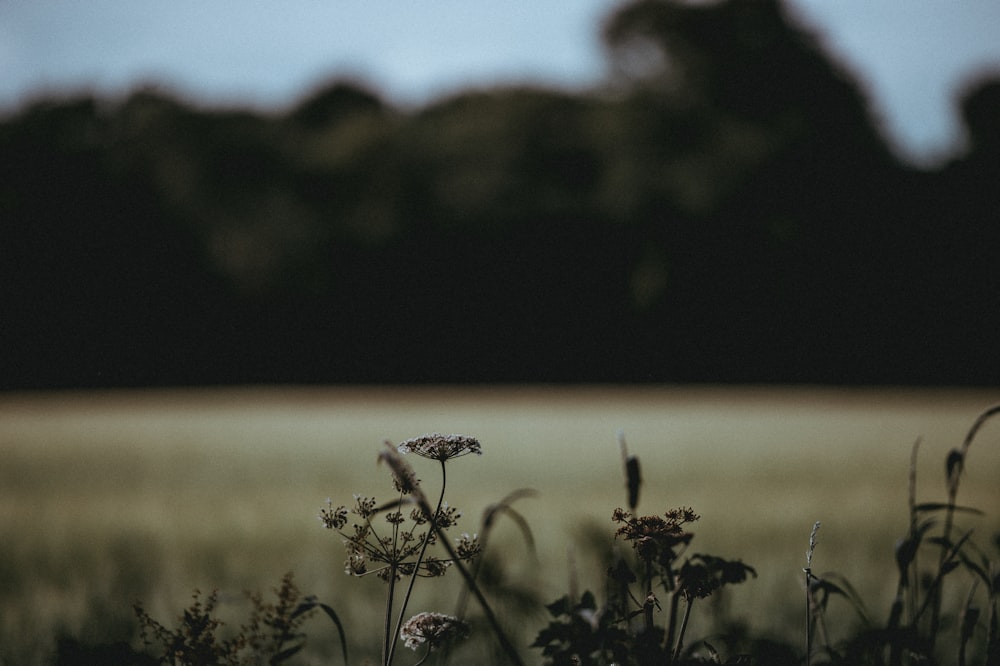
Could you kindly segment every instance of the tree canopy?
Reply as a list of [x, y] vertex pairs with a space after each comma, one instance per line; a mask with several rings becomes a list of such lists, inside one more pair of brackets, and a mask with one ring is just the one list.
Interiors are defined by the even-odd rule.
[[998, 282], [1000, 141], [1000, 75], [979, 79], [959, 101], [970, 141], [965, 154], [932, 171], [902, 164], [886, 145], [858, 83], [788, 16], [781, 2], [642, 0], [619, 8], [602, 27], [615, 75], [604, 86], [578, 93], [523, 86], [468, 90], [412, 111], [395, 108], [362, 81], [334, 80], [284, 113], [205, 108], [154, 89], [140, 89], [120, 101], [89, 96], [39, 100], [0, 120], [0, 308], [0, 381], [5, 388], [259, 382], [777, 382], [995, 384], [1000, 380], [1000, 286]]

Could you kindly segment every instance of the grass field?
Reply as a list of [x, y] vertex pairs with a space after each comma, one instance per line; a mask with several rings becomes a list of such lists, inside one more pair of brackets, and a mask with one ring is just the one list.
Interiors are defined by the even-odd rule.
[[[544, 602], [566, 593], [571, 551], [583, 586], [601, 590], [601, 562], [586, 548], [589, 533], [613, 534], [610, 512], [625, 502], [618, 431], [641, 461], [644, 482], [639, 511], [652, 514], [685, 504], [700, 513], [691, 550], [742, 559], [760, 575], [728, 596], [728, 612], [760, 632], [792, 639], [803, 632], [802, 571], [811, 525], [822, 520], [813, 569], [843, 573], [860, 589], [874, 616], [885, 617], [895, 585], [892, 545], [906, 530], [910, 446], [921, 437], [917, 501], [944, 501], [944, 460], [981, 411], [1000, 400], [1000, 391], [734, 388], [462, 388], [237, 389], [0, 395], [0, 664], [29, 664], [50, 662], [57, 636], [97, 643], [131, 639], [136, 628], [130, 605], [137, 599], [166, 624], [189, 603], [192, 589], [220, 589], [224, 612], [243, 613], [242, 589], [269, 591], [291, 569], [300, 588], [335, 606], [351, 636], [354, 663], [377, 655], [380, 583], [343, 575], [343, 546], [316, 518], [325, 498], [348, 504], [354, 492], [391, 500], [387, 471], [374, 463], [382, 443], [431, 432], [474, 434], [483, 443], [483, 454], [449, 462], [449, 499], [465, 512], [460, 531], [475, 531], [481, 510], [515, 488], [534, 488], [540, 494], [517, 502], [537, 540], [539, 563], [533, 566], [516, 529], [502, 525], [492, 546], [502, 548], [513, 581], [538, 590]], [[1000, 527], [1000, 423], [999, 419], [984, 426], [971, 450], [958, 502], [986, 510], [986, 518], [963, 518], [986, 546]], [[309, 621], [311, 663], [337, 651], [333, 625]], [[542, 613], [523, 619], [521, 640], [528, 642], [547, 619]], [[437, 469], [427, 461], [414, 462], [422, 479], [436, 489]], [[444, 602], [435, 597], [419, 596], [414, 610], [443, 610], [418, 605]], [[711, 629], [707, 615], [690, 630], [695, 638]], [[530, 664], [540, 662], [540, 654], [523, 651]]]

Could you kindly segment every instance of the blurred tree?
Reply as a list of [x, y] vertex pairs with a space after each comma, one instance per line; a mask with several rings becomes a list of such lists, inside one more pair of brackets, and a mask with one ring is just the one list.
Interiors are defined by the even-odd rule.
[[639, 0], [618, 7], [603, 26], [615, 76], [603, 88], [579, 94], [520, 86], [461, 92], [414, 111], [395, 109], [359, 81], [334, 80], [316, 89], [282, 115], [197, 107], [152, 88], [116, 102], [85, 97], [40, 102], [0, 120], [1, 379], [7, 387], [263, 381], [746, 381], [995, 383], [1000, 380], [1000, 357], [991, 339], [1000, 311], [992, 248], [998, 246], [996, 80], [987, 79], [970, 88], [962, 103], [971, 141], [969, 152], [937, 172], [901, 166], [885, 145], [858, 85], [786, 12], [782, 2]]

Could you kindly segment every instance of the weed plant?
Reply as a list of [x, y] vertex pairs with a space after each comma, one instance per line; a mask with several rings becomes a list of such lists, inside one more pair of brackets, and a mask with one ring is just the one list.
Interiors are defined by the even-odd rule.
[[[691, 526], [700, 519], [693, 508], [683, 506], [649, 514], [638, 513], [642, 482], [639, 461], [621, 442], [626, 505], [611, 510], [608, 532], [612, 552], [599, 593], [577, 591], [576, 573], [570, 564], [570, 592], [544, 607], [550, 616], [530, 647], [545, 665], [760, 664], [872, 664], [894, 666], [925, 664], [1000, 664], [999, 600], [1000, 569], [964, 521], [983, 512], [958, 503], [959, 487], [973, 441], [984, 423], [1000, 412], [1000, 405], [984, 411], [945, 461], [946, 500], [938, 503], [916, 502], [916, 464], [920, 441], [912, 449], [909, 494], [909, 522], [895, 549], [892, 574], [897, 580], [895, 597], [882, 622], [869, 611], [860, 594], [843, 575], [814, 572], [814, 557], [821, 552], [819, 520], [810, 531], [803, 573], [806, 612], [801, 645], [783, 645], [748, 635], [733, 624], [725, 632], [691, 639], [692, 608], [756, 577], [756, 569], [741, 561], [693, 551]], [[364, 494], [341, 506], [329, 499], [318, 515], [323, 526], [341, 537], [345, 551], [344, 569], [350, 577], [376, 577], [384, 583], [383, 620], [376, 632], [382, 666], [402, 660], [400, 646], [415, 650], [406, 663], [475, 663], [455, 645], [461, 641], [494, 647], [482, 652], [498, 663], [522, 664], [524, 658], [495, 610], [498, 588], [484, 583], [490, 571], [485, 545], [498, 516], [511, 516], [530, 546], [533, 541], [528, 521], [511, 506], [530, 491], [515, 491], [485, 512], [480, 533], [450, 537], [462, 514], [445, 500], [449, 467], [456, 458], [483, 453], [478, 439], [469, 436], [431, 434], [386, 446], [377, 458], [390, 470], [393, 492], [386, 502]], [[306, 642], [304, 623], [320, 610], [334, 625], [342, 648], [339, 658], [348, 665], [347, 632], [332, 605], [301, 595], [288, 574], [275, 591], [277, 602], [266, 604], [260, 595], [250, 595], [251, 620], [228, 634], [215, 613], [216, 595], [196, 596], [174, 629], [163, 626], [137, 605], [144, 651], [134, 653], [135, 663], [186, 664], [278, 664], [294, 659]], [[418, 579], [437, 580], [454, 569], [462, 580], [453, 614], [434, 610], [410, 614]], [[412, 454], [435, 462], [441, 485], [433, 503], [406, 457]], [[857, 617], [854, 624], [830, 625], [832, 603], [845, 603]]]
[[[805, 572], [807, 604], [806, 663], [867, 664], [913, 664], [952, 663], [964, 666], [971, 663], [1000, 664], [1000, 636], [998, 632], [998, 600], [1000, 596], [1000, 567], [973, 538], [975, 530], [959, 527], [958, 516], [983, 515], [981, 510], [957, 504], [959, 486], [972, 444], [983, 423], [1000, 412], [1000, 404], [984, 411], [971, 426], [962, 443], [945, 456], [946, 502], [917, 503], [917, 458], [921, 440], [914, 442], [911, 455], [908, 502], [909, 522], [906, 533], [895, 545], [896, 593], [884, 624], [871, 620], [859, 594], [846, 580], [834, 574], [815, 576], [810, 569], [819, 523], [814, 526], [810, 541]], [[859, 631], [835, 643], [825, 622], [826, 608], [832, 598], [845, 599], [863, 623]], [[952, 582], [959, 588], [956, 609], [945, 612], [946, 582]], [[993, 535], [993, 546], [1000, 550], [1000, 534]]]

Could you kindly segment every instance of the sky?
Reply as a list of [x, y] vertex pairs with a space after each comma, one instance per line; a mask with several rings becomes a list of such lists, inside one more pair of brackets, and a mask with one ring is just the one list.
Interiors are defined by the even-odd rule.
[[[598, 85], [608, 74], [600, 37], [600, 21], [623, 1], [619, 0], [323, 0], [0, 0], [0, 110], [8, 111], [41, 94], [92, 91], [121, 96], [140, 85], [154, 84], [207, 104], [284, 108], [335, 77], [351, 77], [369, 85], [394, 103], [417, 106], [462, 89], [502, 83], [531, 82], [576, 90]], [[903, 157], [915, 163], [932, 164], [960, 148], [963, 138], [954, 98], [975, 76], [986, 71], [1000, 72], [1000, 0], [785, 0], [793, 14], [819, 34], [828, 51], [841, 60], [865, 88], [885, 135]]]

